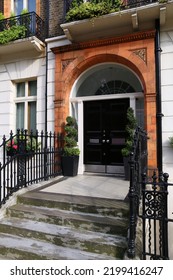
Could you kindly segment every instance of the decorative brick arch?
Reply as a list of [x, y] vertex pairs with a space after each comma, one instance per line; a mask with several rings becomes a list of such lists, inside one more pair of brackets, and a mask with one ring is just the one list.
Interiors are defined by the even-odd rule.
[[107, 40], [100, 40], [92, 42], [87, 42], [74, 44], [52, 49], [56, 56], [55, 85], [55, 131], [62, 131], [62, 125], [65, 121], [66, 117], [69, 113], [69, 99], [72, 88], [75, 82], [83, 72], [95, 65], [102, 63], [118, 63], [127, 67], [136, 73], [142, 84], [144, 89], [145, 111], [145, 125], [150, 139], [148, 143], [149, 153], [149, 166], [156, 167], [156, 99], [155, 76], [155, 70], [154, 39], [155, 31], [150, 31], [128, 36], [124, 36], [120, 38], [114, 38]]
[[63, 76], [62, 76], [64, 81], [67, 86], [65, 96], [69, 97], [71, 91], [71, 87], [79, 77], [80, 75], [91, 67], [95, 66], [102, 63], [114, 63], [122, 65], [127, 67], [135, 73], [138, 77], [141, 82], [142, 85], [145, 93], [146, 89], [146, 86], [144, 78], [142, 73], [141, 73], [139, 68], [137, 68], [135, 64], [123, 57], [118, 56], [113, 54], [99, 54], [101, 55], [97, 55], [88, 58], [83, 61], [78, 63], [78, 59], [75, 59], [72, 64], [66, 67], [68, 68], [64, 70]]

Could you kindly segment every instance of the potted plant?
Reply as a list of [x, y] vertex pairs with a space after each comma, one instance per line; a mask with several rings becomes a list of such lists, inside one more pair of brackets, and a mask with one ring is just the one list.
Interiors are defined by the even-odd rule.
[[132, 147], [133, 143], [134, 133], [137, 123], [137, 121], [134, 115], [134, 111], [130, 106], [127, 110], [127, 122], [125, 130], [126, 132], [126, 136], [125, 145], [123, 149], [121, 150], [123, 158], [124, 165], [125, 179], [125, 180], [129, 180], [130, 178], [130, 171], [129, 162], [130, 152], [132, 151]]
[[64, 139], [64, 145], [62, 157], [62, 172], [64, 176], [76, 176], [78, 172], [78, 167], [79, 157], [80, 151], [77, 145], [78, 134], [77, 125], [75, 118], [68, 116], [66, 119], [66, 123], [64, 127], [65, 134]]

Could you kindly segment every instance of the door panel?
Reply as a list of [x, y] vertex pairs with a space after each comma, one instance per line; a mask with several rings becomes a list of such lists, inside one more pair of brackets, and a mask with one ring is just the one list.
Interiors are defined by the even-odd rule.
[[99, 172], [107, 172], [115, 170], [114, 165], [118, 171], [122, 168], [117, 168], [123, 165], [123, 161], [121, 153], [121, 149], [123, 148], [125, 141], [126, 112], [129, 105], [129, 99], [119, 99], [117, 100], [113, 100], [91, 101], [84, 103], [84, 162], [87, 168], [87, 171], [95, 170], [95, 168]]
[[84, 156], [85, 160], [84, 160], [86, 164], [102, 164], [103, 160], [102, 155], [103, 157], [102, 148], [102, 105], [99, 101], [99, 103], [93, 102], [86, 102], [84, 105], [84, 140]]

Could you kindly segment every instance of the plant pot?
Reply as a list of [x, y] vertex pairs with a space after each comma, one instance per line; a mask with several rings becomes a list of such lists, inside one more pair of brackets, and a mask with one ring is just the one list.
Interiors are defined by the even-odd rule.
[[78, 168], [79, 156], [62, 156], [61, 158], [62, 170], [62, 174], [65, 176], [76, 176], [78, 172]]
[[128, 180], [129, 182], [130, 178], [130, 168], [129, 161], [130, 159], [128, 155], [127, 157], [123, 157], [124, 166], [125, 180]]

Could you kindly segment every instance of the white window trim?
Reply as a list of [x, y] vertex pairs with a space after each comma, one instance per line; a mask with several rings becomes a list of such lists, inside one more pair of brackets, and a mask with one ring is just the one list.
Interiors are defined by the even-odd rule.
[[37, 102], [37, 95], [35, 96], [30, 96], [28, 95], [29, 91], [28, 88], [28, 84], [30, 80], [26, 80], [26, 81], [21, 81], [21, 84], [23, 82], [25, 83], [25, 96], [23, 97], [17, 97], [17, 84], [20, 83], [20, 82], [16, 82], [15, 85], [15, 96], [14, 100], [15, 104], [15, 125], [16, 123], [16, 117], [17, 113], [16, 106], [17, 103], [24, 103], [24, 110], [25, 114], [24, 123], [24, 129], [28, 129], [28, 107], [29, 109], [28, 103], [31, 102]]

